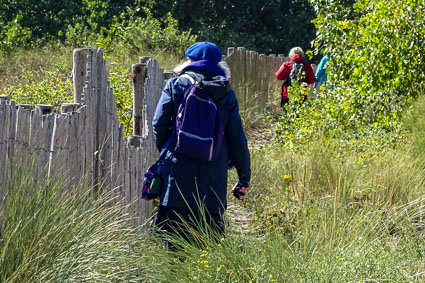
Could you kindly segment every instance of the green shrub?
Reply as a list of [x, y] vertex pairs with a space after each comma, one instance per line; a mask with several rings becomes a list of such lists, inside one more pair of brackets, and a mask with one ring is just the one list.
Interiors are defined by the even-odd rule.
[[[387, 104], [388, 108], [394, 107], [394, 112], [389, 111], [384, 114], [384, 110], [380, 113], [376, 113], [374, 105], [364, 100], [359, 104], [359, 99], [347, 89], [339, 88], [323, 92], [302, 103], [303, 98], [298, 96], [299, 88], [296, 86], [289, 91], [290, 101], [287, 107], [287, 114], [280, 116], [269, 116], [268, 118], [273, 124], [273, 141], [279, 143], [286, 147], [295, 149], [310, 145], [318, 136], [322, 138], [322, 142], [327, 143], [337, 140], [346, 140], [351, 143], [355, 140], [359, 141], [358, 146], [375, 146], [377, 148], [384, 146], [390, 146], [398, 141], [395, 140], [404, 134], [400, 131], [400, 119], [403, 112], [404, 108], [397, 107], [392, 104]], [[371, 139], [375, 142], [370, 144]]]
[[41, 70], [41, 72], [37, 72], [32, 70], [23, 70], [22, 77], [29, 82], [28, 84], [24, 83], [19, 83], [16, 85], [10, 85], [5, 87], [3, 91], [3, 95], [8, 95], [19, 104], [30, 104], [34, 105], [39, 104], [51, 104], [57, 109], [59, 109], [62, 103], [71, 102], [73, 101], [73, 85], [65, 66], [54, 66], [56, 67], [54, 71], [45, 70]]
[[133, 114], [133, 106], [132, 83], [132, 78], [130, 73], [127, 68], [121, 65], [117, 61], [113, 61], [111, 65], [111, 69], [108, 75], [108, 78], [115, 97], [115, 101], [117, 105], [117, 113], [120, 123], [123, 123], [123, 131], [125, 138], [131, 134], [132, 134], [133, 124], [132, 118]]
[[173, 19], [169, 13], [164, 20], [159, 20], [153, 17], [151, 11], [147, 8], [143, 8], [143, 17], [139, 15], [139, 9], [130, 9], [119, 17], [115, 18], [114, 22], [110, 29], [103, 29], [103, 36], [96, 42], [100, 47], [105, 48], [107, 52], [121, 52], [129, 54], [132, 53], [139, 53], [143, 51], [157, 52], [160, 51], [183, 56], [185, 49], [196, 41], [196, 36], [192, 35], [190, 31], [180, 31], [177, 20]]
[[[356, 109], [361, 109], [365, 106], [373, 107], [373, 111], [382, 116], [392, 115], [409, 102], [411, 98], [415, 98], [423, 90], [425, 74], [422, 62], [425, 58], [425, 12], [423, 8], [423, 1], [405, 1], [401, 3], [395, 0], [385, 1], [321, 1], [311, 0], [317, 11], [317, 18], [315, 22], [317, 29], [316, 47], [324, 46], [322, 53], [331, 55], [329, 71], [329, 78], [337, 85], [350, 89], [350, 94], [356, 97]], [[372, 121], [379, 121], [379, 116]]]
[[425, 36], [425, 25], [423, 5], [423, 1], [405, 1], [401, 3], [397, 1], [365, 1], [361, 0], [348, 2], [344, 1], [319, 1], [311, 0], [318, 10], [315, 22], [318, 29], [317, 42], [327, 45], [323, 52], [332, 55], [331, 66], [331, 76], [335, 81], [337, 77], [339, 83], [357, 88], [359, 93], [371, 93], [389, 95], [415, 96], [422, 85], [425, 74], [421, 63], [424, 58]]
[[[423, 92], [425, 74], [423, 66], [425, 50], [424, 32], [425, 28], [423, 1], [408, 1], [401, 4], [397, 1], [331, 1], [311, 0], [317, 11], [316, 26], [318, 35], [315, 41], [316, 51], [331, 55], [327, 69], [330, 88], [324, 90], [321, 94], [300, 106], [293, 97], [289, 117], [271, 120], [276, 123], [275, 140], [291, 147], [297, 146], [304, 141], [308, 144], [313, 136], [320, 135], [325, 142], [334, 139], [347, 139], [347, 136], [368, 136], [378, 142], [377, 147], [386, 142], [384, 136], [393, 131], [398, 131], [400, 119], [416, 97]], [[300, 88], [294, 87], [289, 93], [297, 93]]]

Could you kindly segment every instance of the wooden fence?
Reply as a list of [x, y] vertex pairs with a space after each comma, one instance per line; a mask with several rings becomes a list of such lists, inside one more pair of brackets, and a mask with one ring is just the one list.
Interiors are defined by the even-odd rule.
[[[123, 126], [119, 123], [114, 95], [109, 85], [105, 62], [102, 49], [74, 49], [73, 83], [74, 87], [74, 103], [62, 105], [60, 112], [54, 110], [51, 106], [39, 105], [34, 109], [30, 109], [29, 105], [18, 105], [4, 97], [0, 97], [0, 203], [3, 199], [9, 172], [13, 171], [21, 160], [31, 158], [34, 165], [34, 179], [43, 178], [46, 170], [48, 177], [58, 173], [67, 179], [70, 187], [77, 185], [83, 178], [91, 185], [95, 186], [102, 182], [102, 189], [115, 192], [129, 205], [130, 213], [135, 216], [134, 225], [138, 225], [152, 213], [152, 203], [141, 200], [141, 186], [146, 168], [156, 160], [158, 154], [154, 144], [151, 124], [155, 109], [166, 80], [175, 75], [170, 71], [163, 71], [155, 60], [142, 56], [139, 63], [133, 65], [133, 135], [126, 140], [123, 135]], [[228, 49], [228, 55], [223, 57], [229, 65], [232, 72], [231, 82], [239, 99], [263, 108], [269, 102], [269, 95], [282, 84], [275, 79], [274, 73], [288, 57], [261, 54], [239, 47]]]
[[136, 113], [137, 127], [133, 136], [127, 141], [123, 136], [123, 128], [118, 119], [115, 98], [109, 85], [105, 62], [102, 49], [79, 49], [74, 51], [74, 97], [75, 103], [62, 105], [61, 113], [56, 113], [49, 107], [38, 105], [34, 110], [27, 110], [27, 106], [17, 105], [4, 99], [0, 103], [0, 201], [2, 201], [9, 172], [15, 169], [21, 158], [32, 158], [35, 165], [33, 174], [35, 179], [44, 178], [42, 168], [44, 164], [48, 175], [59, 174], [69, 180], [70, 188], [85, 178], [93, 185], [103, 182], [102, 190], [115, 190], [129, 205], [130, 212], [135, 216], [134, 224], [137, 225], [151, 215], [152, 203], [141, 199], [141, 186], [146, 167], [155, 161], [157, 154], [152, 136], [151, 121], [164, 83], [164, 73], [155, 60], [145, 57], [142, 63], [133, 65], [134, 77], [135, 100], [141, 108]]
[[237, 95], [240, 102], [245, 104], [248, 107], [263, 109], [273, 98], [269, 96], [281, 88], [282, 83], [276, 80], [274, 73], [278, 70], [282, 63], [289, 60], [289, 58], [282, 55], [270, 55], [260, 54], [254, 51], [249, 51], [242, 47], [231, 47], [227, 49], [227, 54], [224, 58], [231, 70], [231, 84]]

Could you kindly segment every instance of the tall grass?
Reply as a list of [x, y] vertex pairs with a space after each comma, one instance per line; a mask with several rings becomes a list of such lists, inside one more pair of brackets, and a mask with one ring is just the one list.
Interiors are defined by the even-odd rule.
[[[72, 190], [59, 178], [35, 182], [31, 175], [33, 168], [12, 171], [8, 191], [0, 211], [2, 222], [2, 239], [0, 243], [0, 281], [4, 282], [123, 281], [162, 282], [405, 282], [423, 282], [425, 278], [425, 220], [424, 159], [423, 118], [418, 117], [405, 122], [407, 139], [396, 148], [381, 149], [365, 155], [346, 148], [317, 142], [303, 151], [292, 152], [270, 147], [252, 152], [253, 188], [241, 209], [251, 210], [253, 214], [248, 230], [229, 231], [223, 236], [216, 234], [201, 222], [199, 232], [191, 228], [194, 240], [190, 243], [179, 237], [166, 236], [181, 248], [176, 251], [167, 251], [159, 239], [153, 238], [146, 226], [138, 230], [127, 225], [126, 207], [108, 202], [111, 197], [106, 194], [95, 194], [82, 181], [80, 186]], [[419, 102], [417, 112], [422, 113], [425, 103]]]
[[[272, 147], [254, 151], [252, 155], [253, 187], [243, 208], [254, 212], [249, 231], [228, 233], [217, 242], [217, 237], [206, 231], [194, 232], [197, 238], [202, 240], [203, 246], [181, 243], [183, 250], [177, 255], [172, 273], [163, 270], [178, 282], [418, 282], [425, 281], [425, 182], [423, 178], [425, 167], [423, 149], [424, 145], [423, 132], [419, 130], [425, 122], [421, 116], [415, 116], [414, 123], [406, 121], [407, 139], [397, 147], [373, 149], [367, 154], [359, 154], [356, 150], [317, 142], [303, 151], [292, 152]], [[425, 104], [421, 100], [413, 113], [425, 108]]]
[[[196, 239], [202, 239], [203, 246], [179, 242], [185, 248], [176, 257], [173, 273], [163, 271], [180, 282], [423, 282], [425, 265], [425, 202], [423, 177], [424, 163], [419, 158], [406, 155], [406, 146], [394, 151], [380, 153], [366, 163], [359, 163], [355, 156], [346, 156], [317, 145], [308, 151], [297, 154], [276, 150], [258, 151], [253, 154], [253, 187], [245, 206], [255, 212], [251, 224], [251, 230], [240, 233], [228, 233], [226, 237], [218, 238], [207, 231], [194, 232]], [[184, 256], [184, 261], [176, 260]]]
[[[0, 252], [0, 282], [54, 282], [81, 281], [106, 282], [130, 280], [139, 281], [155, 281], [162, 276], [156, 274], [155, 266], [159, 264], [164, 253], [162, 248], [154, 242], [145, 227], [135, 228], [128, 226], [130, 217], [127, 207], [113, 199], [114, 194], [96, 193], [82, 181], [76, 188], [70, 188], [60, 175], [53, 178], [34, 181], [32, 165], [26, 165], [11, 172], [7, 191], [0, 209], [1, 229]], [[159, 261], [152, 261], [153, 257]]]

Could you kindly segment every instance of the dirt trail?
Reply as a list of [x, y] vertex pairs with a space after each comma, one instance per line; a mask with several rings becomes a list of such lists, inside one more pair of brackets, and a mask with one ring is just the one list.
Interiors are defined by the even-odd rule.
[[[243, 206], [241, 202], [235, 199], [231, 199], [228, 203], [228, 207], [226, 213], [226, 219], [229, 225], [227, 228], [230, 233], [245, 235], [248, 234], [253, 233], [252, 224], [253, 218], [253, 214], [247, 208]], [[249, 149], [256, 149], [262, 146], [266, 145], [270, 143], [271, 137], [267, 133], [265, 127], [251, 127], [245, 131], [248, 141]]]
[[251, 127], [245, 130], [246, 135], [248, 140], [248, 145], [250, 149], [255, 149], [265, 145], [269, 144], [271, 140], [271, 136], [267, 134], [267, 128], [265, 127], [257, 126], [255, 127]]
[[243, 235], [244, 236], [253, 232], [253, 230], [251, 226], [253, 217], [251, 212], [246, 208], [238, 201], [232, 200], [228, 202], [228, 207], [226, 211], [225, 218], [227, 222], [228, 226], [226, 228], [228, 233], [235, 234]]

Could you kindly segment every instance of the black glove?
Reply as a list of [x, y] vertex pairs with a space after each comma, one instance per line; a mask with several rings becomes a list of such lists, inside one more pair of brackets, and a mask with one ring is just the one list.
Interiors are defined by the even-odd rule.
[[244, 183], [238, 182], [233, 192], [234, 197], [237, 197], [235, 198], [240, 199], [240, 197], [245, 195], [245, 193], [241, 192], [240, 189], [244, 187], [248, 187], [249, 184], [248, 183]]

